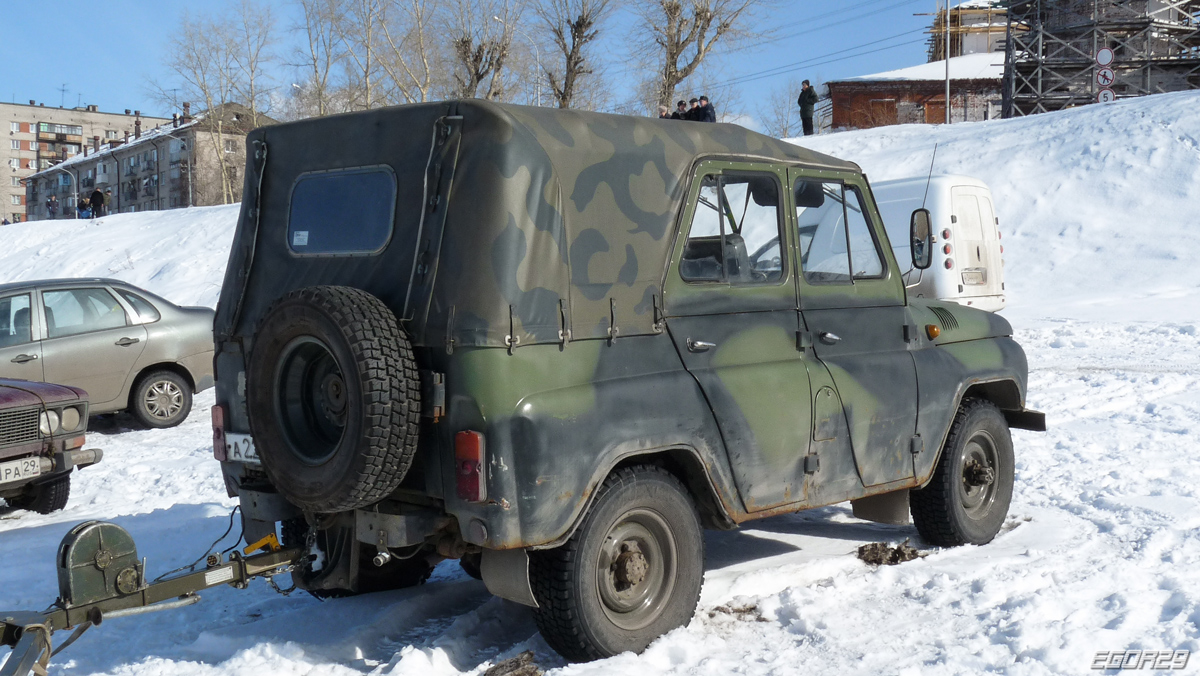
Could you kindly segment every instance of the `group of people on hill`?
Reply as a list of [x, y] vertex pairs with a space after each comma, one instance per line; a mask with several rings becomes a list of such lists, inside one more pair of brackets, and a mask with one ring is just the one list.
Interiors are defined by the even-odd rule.
[[677, 102], [676, 110], [671, 111], [665, 106], [659, 106], [659, 119], [685, 120], [716, 123], [716, 116], [715, 109], [706, 96], [695, 97], [686, 102], [682, 100]]
[[[76, 203], [75, 213], [77, 218], [83, 219], [90, 218], [97, 218], [108, 215], [108, 206], [112, 197], [111, 188], [102, 193], [97, 187], [89, 196], [80, 195]], [[60, 203], [58, 201], [56, 195], [51, 195], [46, 198], [45, 204], [47, 211], [48, 219], [52, 220], [58, 217]]]

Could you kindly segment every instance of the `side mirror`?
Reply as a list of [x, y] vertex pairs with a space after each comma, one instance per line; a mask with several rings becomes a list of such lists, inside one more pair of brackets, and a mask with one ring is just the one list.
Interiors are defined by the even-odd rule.
[[914, 211], [911, 217], [910, 226], [910, 236], [912, 264], [915, 269], [923, 270], [930, 267], [932, 260], [932, 253], [933, 247], [930, 211], [923, 208]]

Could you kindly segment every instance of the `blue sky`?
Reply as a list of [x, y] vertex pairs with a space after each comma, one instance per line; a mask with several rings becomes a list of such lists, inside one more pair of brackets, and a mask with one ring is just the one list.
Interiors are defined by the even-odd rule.
[[[208, 0], [202, 4], [175, 0], [107, 0], [103, 3], [60, 0], [50, 5], [44, 2], [6, 2], [3, 50], [11, 56], [0, 73], [0, 98], [21, 103], [34, 99], [49, 106], [95, 104], [105, 111], [140, 110], [145, 114], [170, 115], [149, 95], [147, 83], [150, 79], [169, 82], [172, 76], [162, 64], [166, 51], [166, 36], [178, 25], [186, 7], [193, 12], [217, 9], [233, 0]], [[776, 31], [768, 42], [756, 41], [719, 56], [712, 64], [710, 81], [736, 83], [741, 109], [752, 115], [766, 103], [769, 92], [795, 77], [819, 81], [877, 72], [922, 63], [926, 61], [925, 30], [932, 18], [914, 14], [934, 12], [937, 0], [775, 0], [775, 4], [762, 12], [763, 23]], [[645, 75], [629, 64], [636, 63], [623, 39], [628, 30], [627, 20], [612, 28], [603, 50], [611, 58], [608, 68], [614, 102], [630, 99], [637, 79]], [[283, 27], [294, 23], [290, 3], [276, 2]], [[288, 72], [278, 72], [279, 81], [291, 79]], [[281, 36], [285, 41], [291, 38], [286, 29]]]

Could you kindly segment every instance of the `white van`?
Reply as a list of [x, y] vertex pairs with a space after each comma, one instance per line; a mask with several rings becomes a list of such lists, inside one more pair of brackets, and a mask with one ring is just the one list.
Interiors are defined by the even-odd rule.
[[935, 246], [932, 264], [927, 270], [910, 270], [904, 275], [909, 295], [950, 301], [989, 311], [1003, 310], [1006, 301], [1003, 271], [1002, 247], [990, 189], [980, 180], [958, 175], [936, 175], [931, 178], [924, 176], [871, 183], [871, 188], [897, 259], [903, 267], [911, 266], [909, 231], [912, 212], [924, 206], [930, 213]]

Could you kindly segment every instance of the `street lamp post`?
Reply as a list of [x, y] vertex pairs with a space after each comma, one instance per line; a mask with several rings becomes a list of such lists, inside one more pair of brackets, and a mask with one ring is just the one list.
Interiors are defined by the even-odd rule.
[[[541, 85], [542, 73], [542, 68], [540, 62], [540, 52], [535, 41], [525, 32], [514, 25], [512, 29], [519, 33], [529, 41], [535, 52], [535, 61], [537, 66], [538, 74], [536, 81], [536, 96], [537, 106], [541, 108], [542, 102], [542, 89]], [[493, 16], [492, 19], [498, 22], [505, 26], [506, 31], [510, 26], [498, 16]]]
[[[63, 172], [65, 174], [71, 179], [71, 184], [74, 188], [71, 194], [75, 195], [78, 189], [78, 179], [69, 171], [57, 166], [51, 166], [50, 169]], [[78, 217], [78, 199], [76, 195], [76, 218]], [[61, 204], [59, 208], [63, 208]]]

